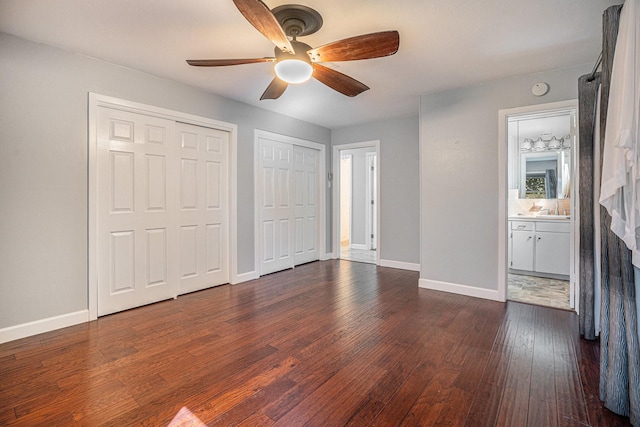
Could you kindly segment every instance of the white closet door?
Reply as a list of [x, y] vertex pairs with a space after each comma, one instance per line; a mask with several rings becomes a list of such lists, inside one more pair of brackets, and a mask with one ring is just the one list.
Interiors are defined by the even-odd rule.
[[295, 200], [295, 265], [311, 262], [319, 259], [318, 238], [318, 218], [319, 214], [318, 193], [318, 173], [319, 151], [295, 145], [294, 150]]
[[229, 268], [228, 193], [229, 189], [228, 172], [229, 132], [180, 123], [176, 123], [176, 127], [180, 178], [176, 181], [179, 211], [178, 216], [178, 241], [179, 255], [175, 262], [179, 265], [180, 283], [180, 293], [184, 294], [229, 282]]
[[293, 176], [293, 145], [264, 138], [259, 138], [259, 150], [258, 181], [262, 188], [255, 191], [259, 191], [259, 228], [258, 232], [260, 237], [260, 275], [266, 274], [294, 267], [294, 258], [293, 239], [294, 235]]
[[177, 255], [176, 246], [177, 239], [175, 226], [176, 216], [175, 201], [170, 190], [177, 177], [175, 164], [170, 160], [175, 157], [174, 122], [167, 120], [100, 107], [98, 113], [97, 189], [97, 205], [98, 315], [104, 315], [158, 301], [175, 297], [179, 288], [177, 265], [174, 261]]

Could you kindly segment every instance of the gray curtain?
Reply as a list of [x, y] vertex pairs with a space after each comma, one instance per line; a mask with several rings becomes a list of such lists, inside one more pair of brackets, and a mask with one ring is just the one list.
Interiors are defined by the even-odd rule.
[[557, 199], [557, 175], [555, 169], [546, 169], [545, 174], [545, 193], [546, 199]]
[[596, 100], [601, 80], [601, 73], [582, 75], [578, 80], [579, 122], [579, 186], [580, 248], [579, 268], [580, 286], [580, 334], [590, 340], [596, 339], [595, 315], [595, 276], [594, 265], [595, 261], [594, 230], [594, 135], [596, 115]]
[[[637, 426], [640, 422], [640, 350], [638, 340], [634, 271], [631, 261], [631, 253], [623, 242], [610, 230], [611, 218], [603, 207], [601, 210], [601, 225], [602, 275], [601, 279], [602, 295], [601, 307], [600, 364], [600, 397], [607, 408], [619, 414], [629, 416], [632, 424]], [[621, 6], [612, 6], [605, 11], [603, 18], [603, 31], [601, 113], [600, 121], [601, 137], [600, 142], [601, 154], [604, 150], [604, 140], [612, 65], [619, 24]]]

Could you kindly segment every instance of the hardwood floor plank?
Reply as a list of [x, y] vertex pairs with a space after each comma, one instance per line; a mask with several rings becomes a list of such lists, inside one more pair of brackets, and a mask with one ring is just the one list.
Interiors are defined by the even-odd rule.
[[362, 360], [355, 360], [350, 364], [346, 366], [315, 390], [275, 423], [274, 426], [331, 425], [343, 425], [351, 418], [353, 413], [362, 397], [366, 396], [375, 383], [385, 374], [384, 370], [368, 364]]
[[528, 425], [533, 427], [542, 425], [552, 427], [558, 425], [557, 400], [555, 382], [555, 372], [553, 336], [552, 326], [547, 312], [536, 307], [535, 312], [535, 333], [531, 374], [531, 381], [528, 417]]
[[138, 408], [137, 403], [116, 378], [99, 384], [91, 383], [82, 383], [70, 390], [55, 394], [43, 394], [37, 399], [33, 399], [15, 407], [17, 421], [26, 424], [34, 424], [46, 421], [48, 423], [59, 418], [59, 408], [66, 408], [66, 412], [71, 414], [75, 422], [81, 422], [90, 425], [95, 424], [103, 417], [117, 416], [120, 412]]
[[533, 306], [525, 305], [521, 314], [516, 334], [513, 338], [513, 349], [510, 360], [504, 390], [499, 408], [497, 425], [512, 426], [526, 426], [528, 417], [532, 367], [533, 359], [534, 327]]
[[1, 408], [0, 406], [0, 425], [7, 425], [14, 422], [16, 420], [15, 411], [13, 407], [9, 406], [5, 403]]
[[368, 394], [358, 406], [358, 408], [346, 425], [358, 426], [365, 425], [371, 425], [403, 384], [411, 373], [415, 370], [423, 356], [426, 349], [423, 343], [419, 343], [409, 346], [402, 343], [402, 335], [395, 335], [399, 342], [385, 347], [380, 346], [379, 356], [374, 360], [373, 364], [381, 368], [386, 367], [386, 372], [371, 389]]
[[418, 399], [422, 394], [426, 386], [426, 382], [424, 378], [410, 375], [377, 416], [371, 425], [384, 426], [396, 426], [400, 425], [410, 412]]
[[505, 388], [508, 370], [512, 355], [514, 341], [517, 331], [522, 305], [513, 305], [513, 309], [506, 312], [505, 317], [496, 335], [492, 349], [477, 390], [467, 420], [467, 426], [494, 426], [497, 422], [500, 405]]
[[256, 427], [254, 426], [268, 427], [274, 424], [274, 421], [262, 413], [256, 413], [251, 416], [238, 424], [238, 427]]
[[450, 366], [444, 366], [435, 372], [405, 418], [400, 425], [405, 426], [422, 426], [435, 425], [440, 413], [447, 404], [453, 389], [453, 384], [460, 371], [458, 367]]
[[567, 324], [567, 318], [573, 314], [559, 312], [553, 313], [553, 335], [555, 378], [555, 386], [557, 399], [556, 403], [558, 414], [558, 426], [589, 425], [589, 421], [580, 374], [574, 349], [575, 344]]
[[356, 426], [439, 425], [482, 426], [559, 425], [628, 426], [628, 420], [604, 410], [597, 396], [598, 344], [579, 339], [575, 314], [510, 302], [506, 304], [417, 288], [418, 273], [343, 261], [315, 262], [234, 286], [221, 286], [104, 317], [92, 322], [0, 345], [0, 425], [39, 425], [154, 426], [167, 425], [184, 406], [208, 425], [269, 426], [273, 425]]
[[[249, 422], [252, 418], [259, 420], [268, 420], [269, 424], [273, 424], [275, 422], [259, 411], [273, 401], [276, 397], [281, 395], [295, 386], [294, 382], [285, 378], [280, 378], [258, 389], [253, 393], [222, 414], [206, 422], [208, 426], [229, 426], [245, 424]], [[217, 407], [217, 412], [221, 412]]]

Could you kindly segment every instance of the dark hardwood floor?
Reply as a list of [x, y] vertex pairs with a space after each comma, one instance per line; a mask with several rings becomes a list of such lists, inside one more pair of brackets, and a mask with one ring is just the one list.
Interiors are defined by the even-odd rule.
[[183, 406], [208, 425], [279, 426], [398, 426], [626, 426], [628, 421], [605, 410], [597, 399], [597, 344], [578, 339], [576, 317], [570, 312], [510, 302], [505, 304], [417, 288], [418, 273], [344, 261], [316, 262], [235, 286], [218, 287], [106, 317], [96, 321], [0, 345], [0, 425], [132, 425], [167, 426]]

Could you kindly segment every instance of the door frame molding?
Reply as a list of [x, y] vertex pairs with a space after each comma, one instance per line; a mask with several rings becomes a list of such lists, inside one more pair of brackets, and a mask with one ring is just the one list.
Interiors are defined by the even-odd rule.
[[[509, 117], [556, 110], [575, 110], [577, 119], [578, 105], [578, 99], [547, 103], [500, 110], [498, 114], [499, 134], [499, 185], [498, 214], [498, 300], [504, 302], [507, 298], [507, 283], [508, 257], [507, 248], [508, 224], [507, 208], [508, 204], [508, 131], [507, 126]], [[570, 237], [571, 241], [570, 252], [570, 305], [579, 315], [579, 291], [580, 287], [579, 278], [579, 202], [576, 191], [579, 187], [579, 161], [578, 152], [579, 130], [576, 125], [571, 152], [571, 169], [570, 173], [571, 179], [570, 185], [571, 227]]]
[[380, 265], [381, 242], [380, 229], [380, 208], [381, 204], [380, 200], [380, 167], [381, 163], [380, 152], [380, 140], [373, 140], [361, 142], [342, 144], [333, 146], [333, 163], [332, 161], [333, 177], [332, 183], [333, 189], [333, 199], [332, 222], [333, 226], [332, 241], [332, 259], [340, 259], [340, 201], [339, 197], [340, 179], [340, 163], [341, 151], [362, 148], [375, 148], [376, 158], [376, 222], [376, 265]]
[[260, 235], [259, 231], [260, 225], [260, 194], [258, 190], [260, 188], [259, 171], [259, 139], [262, 137], [268, 139], [272, 139], [279, 142], [310, 148], [320, 152], [318, 164], [318, 205], [319, 211], [318, 232], [317, 239], [319, 247], [319, 259], [324, 260], [327, 246], [326, 231], [326, 196], [325, 177], [327, 176], [326, 165], [326, 145], [308, 140], [258, 129], [254, 129], [254, 165], [253, 169], [254, 173], [254, 268], [255, 278], [260, 277]]
[[97, 251], [97, 151], [98, 135], [97, 128], [98, 122], [97, 118], [98, 108], [103, 107], [156, 117], [199, 126], [227, 131], [230, 133], [229, 144], [229, 259], [229, 278], [231, 284], [238, 283], [237, 254], [237, 140], [238, 132], [237, 125], [213, 119], [191, 114], [89, 92], [88, 97], [88, 215], [87, 222], [88, 232], [87, 251], [88, 275], [87, 279], [88, 293], [89, 321], [97, 319], [98, 308]]

